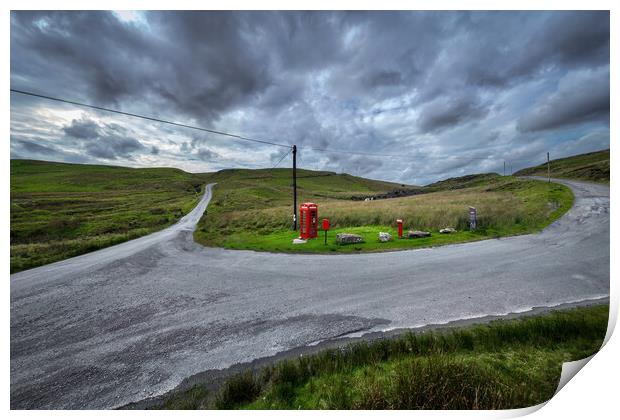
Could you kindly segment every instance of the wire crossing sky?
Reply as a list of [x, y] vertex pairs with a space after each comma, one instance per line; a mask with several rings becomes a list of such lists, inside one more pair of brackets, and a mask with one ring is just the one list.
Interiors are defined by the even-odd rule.
[[[108, 108], [73, 101], [41, 94], [10, 88], [11, 92], [20, 94], [74, 105], [118, 114], [130, 117], [137, 118], [194, 130], [202, 131], [210, 133], [234, 138], [240, 140], [282, 147], [288, 148], [292, 148], [292, 145], [281, 144], [268, 141], [255, 139], [215, 130], [180, 123], [147, 116], [130, 113]], [[311, 150], [321, 152], [359, 155], [366, 156], [415, 159], [416, 158], [428, 158], [424, 156], [412, 156], [404, 154], [367, 153], [356, 151], [349, 151], [326, 149], [322, 149], [306, 146], [305, 148]], [[445, 159], [486, 160], [493, 159], [491, 156], [480, 157], [464, 156], [441, 156], [436, 158]], [[274, 168], [287, 156], [289, 152], [287, 152], [275, 163]], [[509, 162], [515, 159], [508, 158]]]
[[[134, 166], [172, 166], [199, 172], [238, 167], [286, 166], [282, 148], [296, 143], [303, 154], [301, 166], [414, 184], [423, 184], [448, 177], [480, 172], [503, 172], [503, 160], [511, 161], [513, 170], [544, 162], [548, 150], [553, 158], [609, 148], [609, 12], [119, 12], [11, 12], [11, 88], [52, 98], [11, 94], [11, 157]], [[75, 104], [121, 111], [125, 116]], [[52, 99], [67, 99], [72, 105]]]
[[96, 106], [59, 98], [11, 88], [10, 91], [16, 93], [69, 104], [94, 109], [96, 110], [110, 112], [131, 117], [152, 121], [205, 132], [235, 138], [240, 140], [288, 148], [293, 147], [290, 145], [281, 144], [269, 141], [250, 138], [238, 135], [215, 130], [180, 123], [147, 116], [135, 114], [98, 106]]

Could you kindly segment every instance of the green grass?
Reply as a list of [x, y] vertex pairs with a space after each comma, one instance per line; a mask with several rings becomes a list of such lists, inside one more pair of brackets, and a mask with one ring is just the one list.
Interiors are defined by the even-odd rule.
[[[292, 209], [289, 171], [277, 173], [270, 177], [268, 173], [258, 179], [250, 171], [236, 174], [232, 179], [220, 174], [211, 204], [200, 222], [194, 236], [198, 242], [208, 246], [279, 252], [350, 252], [383, 251], [434, 246], [535, 232], [543, 228], [561, 216], [573, 205], [573, 195], [569, 188], [561, 185], [489, 174], [474, 175], [443, 181], [423, 188], [411, 187], [418, 195], [383, 200], [365, 201], [351, 201], [350, 196], [360, 196], [361, 185], [341, 185], [337, 176], [312, 178], [312, 185], [305, 185], [303, 177], [300, 182], [302, 192], [300, 202], [313, 201], [319, 203], [319, 219], [329, 218], [333, 229], [328, 232], [328, 243], [324, 244], [324, 232], [319, 232], [319, 237], [304, 244], [293, 245], [292, 240], [299, 235], [290, 229]], [[405, 219], [405, 233], [409, 229], [424, 230], [432, 232], [432, 237], [417, 239], [398, 239], [395, 219]], [[337, 245], [335, 238], [341, 232], [362, 234], [365, 243], [350, 245]], [[478, 230], [470, 232], [468, 226], [468, 206], [475, 206], [478, 211]], [[378, 235], [381, 231], [391, 233], [395, 240], [385, 243], [379, 242]], [[458, 230], [456, 234], [441, 235], [439, 229], [450, 226]], [[379, 184], [374, 186], [376, 192], [401, 186]], [[323, 183], [317, 184], [315, 179], [321, 179]]]
[[[129, 240], [161, 229], [175, 222], [196, 204], [205, 183], [216, 182], [213, 198], [194, 235], [197, 242], [210, 246], [282, 252], [356, 252], [389, 250], [433, 246], [532, 232], [542, 228], [560, 216], [571, 207], [573, 198], [569, 189], [559, 185], [488, 174], [473, 175], [451, 179], [423, 187], [365, 179], [344, 174], [299, 169], [298, 174], [298, 203], [311, 201], [319, 203], [319, 218], [330, 218], [333, 227], [326, 246], [321, 237], [302, 245], [292, 245], [292, 240], [297, 234], [291, 231], [291, 169], [226, 170], [211, 174], [190, 174], [174, 168], [135, 169], [109, 166], [68, 164], [37, 161], [11, 160], [11, 273], [71, 257]], [[382, 243], [378, 242], [378, 231], [387, 231], [396, 236], [394, 220], [398, 218], [405, 219], [405, 228], [428, 230], [434, 234], [429, 238]], [[362, 245], [336, 246], [334, 235], [339, 232], [361, 233], [366, 241]], [[469, 233], [467, 209], [470, 205], [478, 207], [479, 230]], [[394, 192], [417, 195], [365, 202], [359, 199]], [[460, 231], [452, 235], [439, 235], [438, 229], [452, 226]]]
[[70, 164], [25, 160], [11, 160], [11, 272], [19, 271], [78, 255], [132, 239], [161, 229], [175, 222], [194, 207], [203, 192], [206, 176], [187, 173], [177, 169], [163, 168], [136, 169], [108, 166]]
[[[590, 181], [609, 184], [610, 180], [610, 149], [578, 155], [550, 161], [550, 172], [552, 177]], [[547, 176], [547, 164], [544, 163], [538, 166], [523, 169], [515, 173], [516, 176], [536, 175], [537, 176]]]
[[547, 314], [506, 321], [420, 333], [407, 333], [396, 338], [350, 344], [340, 348], [323, 350], [317, 353], [277, 362], [255, 371], [246, 371], [230, 378], [217, 390], [209, 393], [203, 384], [186, 391], [175, 393], [163, 404], [162, 408], [322, 409], [498, 409], [519, 408], [539, 404], [551, 398], [558, 384], [562, 363], [587, 357], [599, 350], [606, 332], [608, 316], [608, 304], [553, 312]]

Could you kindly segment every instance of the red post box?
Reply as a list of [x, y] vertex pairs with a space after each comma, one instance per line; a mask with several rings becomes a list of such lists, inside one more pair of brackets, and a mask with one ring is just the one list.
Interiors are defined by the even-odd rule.
[[325, 234], [324, 241], [325, 246], [327, 243], [327, 232], [330, 228], [330, 224], [329, 219], [323, 219], [322, 222], [322, 228]]
[[300, 206], [300, 238], [305, 239], [316, 238], [318, 234], [318, 208], [317, 204], [313, 203], [302, 203]]
[[398, 237], [401, 238], [402, 238], [403, 234], [403, 221], [402, 219], [398, 219], [396, 220], [398, 227]]

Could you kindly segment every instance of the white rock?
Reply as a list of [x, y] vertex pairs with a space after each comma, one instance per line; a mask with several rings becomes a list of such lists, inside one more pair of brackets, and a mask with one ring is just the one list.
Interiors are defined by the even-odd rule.
[[439, 232], [443, 234], [448, 234], [457, 232], [456, 229], [448, 227], [440, 230]]
[[388, 233], [384, 232], [379, 232], [379, 241], [382, 242], [387, 242], [392, 240], [392, 236]]
[[354, 234], [344, 233], [338, 233], [336, 236], [336, 240], [338, 244], [342, 244], [359, 243], [363, 242], [363, 240], [362, 236]]
[[293, 239], [292, 243], [295, 244], [305, 244], [307, 241], [303, 239], [298, 238], [294, 238], [296, 239]]

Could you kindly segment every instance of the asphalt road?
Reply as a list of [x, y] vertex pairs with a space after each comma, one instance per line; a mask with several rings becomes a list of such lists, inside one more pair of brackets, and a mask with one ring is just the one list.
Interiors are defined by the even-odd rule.
[[373, 254], [345, 255], [289, 255], [204, 248], [192, 242], [192, 231], [211, 198], [210, 185], [198, 206], [175, 226], [154, 234], [96, 252], [12, 275], [11, 280], [11, 408], [112, 408], [171, 390], [186, 377], [210, 369], [218, 369], [330, 338], [373, 331], [402, 328], [525, 311], [529, 309], [602, 298], [609, 295], [610, 259], [609, 186], [558, 180], [572, 188], [576, 197], [575, 206], [562, 218], [541, 233], [437, 248]]

